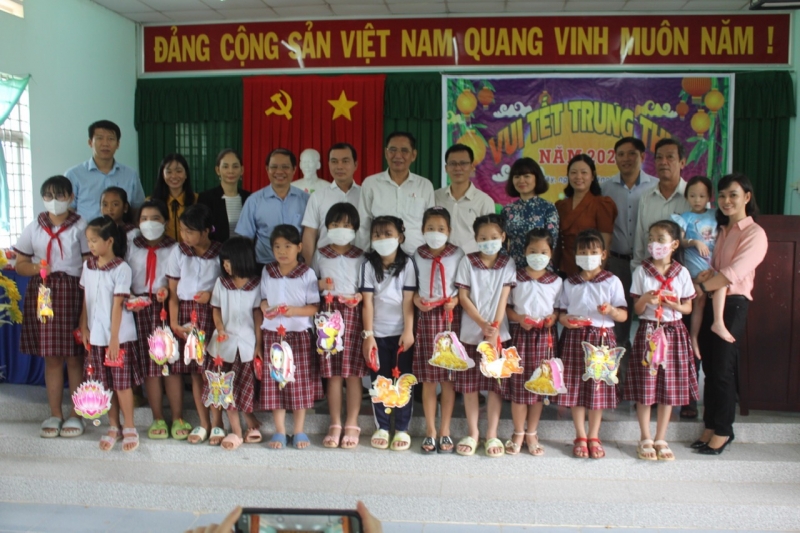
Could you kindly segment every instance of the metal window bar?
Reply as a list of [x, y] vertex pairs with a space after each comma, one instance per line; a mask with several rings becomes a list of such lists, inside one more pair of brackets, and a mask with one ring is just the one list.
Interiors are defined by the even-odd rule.
[[33, 205], [30, 139], [29, 95], [26, 89], [6, 121], [0, 127], [0, 139], [6, 163], [10, 210], [9, 215], [10, 228], [8, 232], [0, 230], [0, 248], [9, 248], [15, 244], [26, 225], [33, 221]]

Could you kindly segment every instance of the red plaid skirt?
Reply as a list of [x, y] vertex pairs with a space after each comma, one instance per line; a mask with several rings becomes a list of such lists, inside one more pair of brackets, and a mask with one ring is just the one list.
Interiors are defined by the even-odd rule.
[[[601, 329], [594, 327], [586, 327], [578, 329], [564, 329], [559, 342], [559, 350], [564, 367], [564, 381], [568, 393], [556, 395], [555, 400], [560, 406], [581, 406], [591, 410], [616, 408], [618, 401], [616, 390], [616, 386], [608, 385], [604, 382], [597, 382], [592, 379], [583, 382], [582, 377], [585, 372], [585, 362], [583, 348], [580, 342], [585, 341], [597, 346], [601, 344]], [[616, 347], [616, 341], [613, 327], [605, 330], [607, 335], [606, 342], [609, 347]]]
[[[152, 295], [153, 303], [147, 307], [138, 312], [133, 313], [136, 326], [138, 355], [140, 360], [141, 374], [144, 378], [151, 377], [160, 377], [163, 367], [156, 364], [149, 356], [149, 347], [148, 338], [155, 328], [161, 325], [160, 313], [162, 308], [162, 304], [157, 302], [154, 295]], [[150, 297], [149, 294], [135, 296], [145, 296]], [[169, 324], [169, 320], [167, 320], [167, 327]], [[166, 303], [164, 308], [167, 309]]]
[[[448, 381], [454, 381], [456, 372], [452, 372], [445, 369], [433, 366], [428, 363], [434, 352], [434, 339], [437, 334], [448, 330], [444, 309], [438, 308], [426, 313], [417, 311], [415, 350], [413, 361], [413, 373], [421, 383], [436, 383]], [[461, 306], [457, 306], [453, 311], [453, 321], [448, 331], [459, 332], [462, 312]]]
[[651, 325], [654, 330], [657, 322], [641, 320], [635, 337], [623, 391], [623, 399], [631, 400], [644, 405], [662, 404], [661, 405], [681, 406], [699, 398], [699, 392], [695, 369], [694, 356], [689, 334], [682, 320], [662, 323], [668, 346], [668, 354], [667, 369], [657, 367], [657, 374], [652, 377], [648, 367], [641, 364], [647, 348], [647, 326]]
[[284, 339], [292, 348], [296, 370], [294, 382], [289, 383], [281, 390], [278, 383], [270, 376], [269, 354], [272, 343], [280, 342], [280, 336], [275, 332], [262, 329], [265, 360], [263, 366], [259, 399], [257, 410], [273, 410], [277, 409], [298, 410], [311, 408], [316, 400], [324, 397], [318, 366], [319, 357], [313, 346], [311, 336], [308, 331], [298, 332], [287, 332]]
[[[332, 310], [341, 312], [345, 325], [345, 332], [343, 336], [344, 353], [324, 357], [318, 354], [320, 370], [322, 377], [327, 378], [338, 376], [345, 378], [355, 376], [360, 378], [369, 374], [362, 352], [362, 345], [361, 332], [363, 328], [361, 306], [350, 308], [335, 299], [332, 303]], [[323, 303], [321, 308], [325, 309], [327, 305]]]
[[78, 328], [85, 293], [79, 286], [79, 278], [68, 275], [62, 272], [54, 272], [48, 276], [46, 286], [50, 288], [54, 316], [48, 319], [47, 324], [42, 324], [37, 317], [38, 290], [43, 280], [38, 275], [31, 278], [26, 289], [23, 306], [23, 319], [20, 346], [21, 353], [46, 357], [79, 357], [85, 355], [85, 348], [76, 342], [72, 332]]
[[464, 344], [465, 351], [475, 362], [475, 367], [465, 371], [454, 372], [455, 376], [454, 387], [457, 392], [464, 393], [472, 393], [482, 391], [491, 391], [496, 393], [502, 395], [502, 388], [497, 379], [487, 377], [482, 374], [479, 367], [481, 359], [481, 355], [477, 351], [477, 345]]
[[531, 405], [543, 400], [540, 396], [529, 391], [524, 388], [525, 383], [544, 360], [551, 356], [548, 349], [547, 334], [551, 334], [554, 347], [552, 357], [556, 357], [557, 339], [557, 328], [543, 329], [532, 328], [528, 332], [515, 323], [511, 327], [511, 345], [516, 347], [522, 361], [523, 373], [513, 375], [508, 379], [502, 381], [503, 398], [517, 404]]
[[87, 368], [90, 364], [93, 368], [92, 377], [103, 384], [107, 390], [121, 391], [129, 389], [142, 383], [143, 379], [141, 375], [137, 357], [137, 346], [135, 342], [121, 343], [120, 348], [125, 350], [123, 367], [109, 367], [104, 365], [106, 346], [92, 346], [89, 355], [84, 362], [84, 375], [88, 378]]
[[[231, 371], [235, 372], [233, 387], [234, 405], [227, 410], [234, 409], [247, 413], [253, 412], [255, 395], [254, 388], [255, 382], [253, 365], [252, 361], [243, 363], [237, 353], [234, 363], [223, 363], [222, 368], [222, 372], [227, 372]], [[203, 398], [204, 403], [208, 399], [209, 391], [208, 381], [204, 379]], [[216, 371], [216, 368], [210, 363], [208, 370]]]
[[[197, 327], [205, 332], [205, 337], [206, 343], [209, 342], [215, 329], [212, 313], [212, 307], [208, 304], [199, 304], [193, 301], [179, 300], [178, 324], [182, 326], [191, 322], [191, 314], [193, 310], [197, 310]], [[170, 365], [169, 373], [182, 374], [199, 374], [204, 375], [204, 369], [208, 364], [210, 357], [206, 354], [202, 368], [195, 361], [191, 361], [188, 366], [184, 363], [183, 354], [185, 343], [184, 339], [178, 338], [179, 343], [180, 355], [179, 360]]]

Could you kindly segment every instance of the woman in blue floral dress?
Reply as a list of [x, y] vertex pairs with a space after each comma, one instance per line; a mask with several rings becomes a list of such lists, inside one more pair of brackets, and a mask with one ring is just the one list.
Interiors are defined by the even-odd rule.
[[502, 216], [504, 217], [509, 246], [509, 253], [518, 266], [526, 266], [525, 252], [525, 237], [532, 228], [545, 228], [552, 235], [555, 250], [558, 241], [559, 223], [558, 212], [553, 204], [539, 197], [548, 190], [548, 184], [541, 168], [533, 159], [526, 157], [517, 160], [511, 167], [506, 187], [506, 194], [520, 199], [503, 207]]

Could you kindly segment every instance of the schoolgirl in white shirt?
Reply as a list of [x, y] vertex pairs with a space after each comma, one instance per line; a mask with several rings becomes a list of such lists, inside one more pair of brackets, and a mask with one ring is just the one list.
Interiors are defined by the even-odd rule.
[[[218, 257], [221, 247], [221, 243], [210, 240], [209, 235], [212, 228], [211, 213], [205, 205], [196, 204], [187, 208], [179, 217], [179, 229], [182, 241], [174, 249], [169, 261], [166, 274], [169, 284], [169, 313], [170, 327], [179, 339], [182, 356], [186, 337], [190, 330], [192, 312], [196, 313], [198, 329], [204, 331], [206, 339], [210, 339], [214, 330], [214, 326], [210, 302], [212, 290], [221, 271]], [[201, 366], [192, 360], [187, 366], [182, 357], [170, 366], [170, 374], [191, 374], [193, 396], [200, 420], [200, 425], [194, 428], [188, 436], [188, 442], [195, 444], [205, 441], [209, 434], [211, 427], [209, 412], [203, 403], [204, 369], [208, 362], [208, 357]]]
[[[361, 429], [358, 425], [358, 416], [361, 405], [361, 380], [368, 372], [361, 350], [362, 344], [361, 333], [362, 329], [361, 296], [359, 289], [359, 275], [364, 252], [353, 244], [360, 222], [357, 208], [349, 203], [335, 203], [327, 212], [325, 222], [329, 244], [316, 250], [311, 264], [319, 280], [319, 287], [323, 295], [332, 295], [331, 310], [340, 312], [344, 320], [345, 332], [343, 339], [343, 352], [320, 359], [321, 375], [328, 380], [327, 391], [330, 419], [328, 433], [323, 440], [323, 446], [331, 448], [341, 447], [348, 449], [358, 446]], [[346, 382], [346, 417], [343, 436], [341, 417], [343, 380]], [[328, 304], [323, 302], [323, 310], [328, 310]]]
[[[134, 404], [132, 387], [141, 384], [140, 366], [137, 358], [136, 331], [132, 313], [126, 309], [125, 302], [131, 293], [131, 268], [124, 262], [127, 240], [118, 226], [108, 215], [91, 220], [86, 228], [86, 236], [92, 256], [85, 262], [80, 284], [84, 291], [84, 302], [80, 320], [81, 334], [85, 344], [91, 348], [85, 363], [85, 373], [102, 383], [105, 388], [114, 391], [111, 407], [108, 414], [110, 426], [107, 435], [100, 439], [100, 450], [110, 451], [119, 439], [120, 410], [124, 419], [122, 449], [127, 452], [135, 450], [139, 444], [139, 436], [134, 424]], [[120, 367], [116, 365], [119, 359], [123, 359]]]
[[[40, 192], [46, 211], [40, 213], [35, 221], [25, 227], [13, 248], [17, 254], [16, 273], [31, 278], [24, 296], [20, 352], [44, 358], [46, 388], [51, 415], [41, 425], [40, 436], [44, 438], [80, 436], [84, 431], [84, 422], [73, 410], [65, 422], [62, 407], [64, 384], [64, 367], [66, 363], [70, 393], [74, 392], [82, 380], [85, 348], [74, 340], [73, 332], [78, 328], [84, 294], [79, 285], [84, 255], [89, 253], [85, 235], [86, 221], [68, 209], [74, 197], [71, 181], [63, 176], [52, 176], [41, 185]], [[37, 305], [39, 288], [44, 283], [50, 290], [53, 314], [44, 323], [37, 318]], [[46, 273], [46, 280], [42, 280], [40, 272]]]
[[133, 211], [128, 201], [128, 195], [124, 188], [113, 186], [105, 189], [101, 195], [101, 214], [110, 216], [122, 229], [126, 237], [127, 245], [127, 249], [130, 249], [135, 238], [140, 235], [139, 228], [133, 222]]
[[[262, 368], [262, 381], [258, 409], [272, 411], [276, 430], [268, 445], [271, 449], [284, 449], [287, 444], [285, 421], [286, 409], [293, 411], [294, 433], [291, 441], [296, 449], [306, 449], [311, 443], [304, 431], [305, 414], [315, 401], [323, 397], [318, 359], [309, 330], [313, 324], [313, 317], [318, 312], [319, 300], [319, 289], [317, 277], [307, 265], [299, 262], [302, 246], [300, 233], [295, 226], [283, 224], [275, 227], [270, 237], [270, 242], [276, 261], [265, 265], [261, 279], [261, 308], [264, 318], [261, 325], [265, 354], [270, 354], [271, 344], [286, 341], [293, 351], [295, 370], [294, 381], [286, 383], [283, 388], [270, 376], [271, 362], [269, 355]], [[282, 336], [279, 329], [286, 329]]]

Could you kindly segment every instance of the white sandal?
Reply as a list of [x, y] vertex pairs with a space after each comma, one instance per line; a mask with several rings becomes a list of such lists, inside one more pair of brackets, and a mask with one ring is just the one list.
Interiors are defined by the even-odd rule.
[[637, 445], [637, 455], [639, 459], [650, 461], [657, 461], [657, 456], [656, 451], [653, 446], [655, 442], [651, 439], [642, 439]]
[[[540, 456], [544, 455], [545, 451], [544, 447], [539, 444], [538, 433], [539, 432], [535, 431], [531, 433], [525, 433], [526, 437], [526, 444], [531, 455], [536, 456]], [[536, 438], [536, 443], [532, 446], [529, 438]]]
[[[506, 454], [511, 455], [515, 455], [519, 453], [523, 444], [518, 444], [514, 442], [512, 436], [512, 439], [507, 440], [504, 445]], [[525, 432], [513, 432], [513, 436], [525, 435]]]

